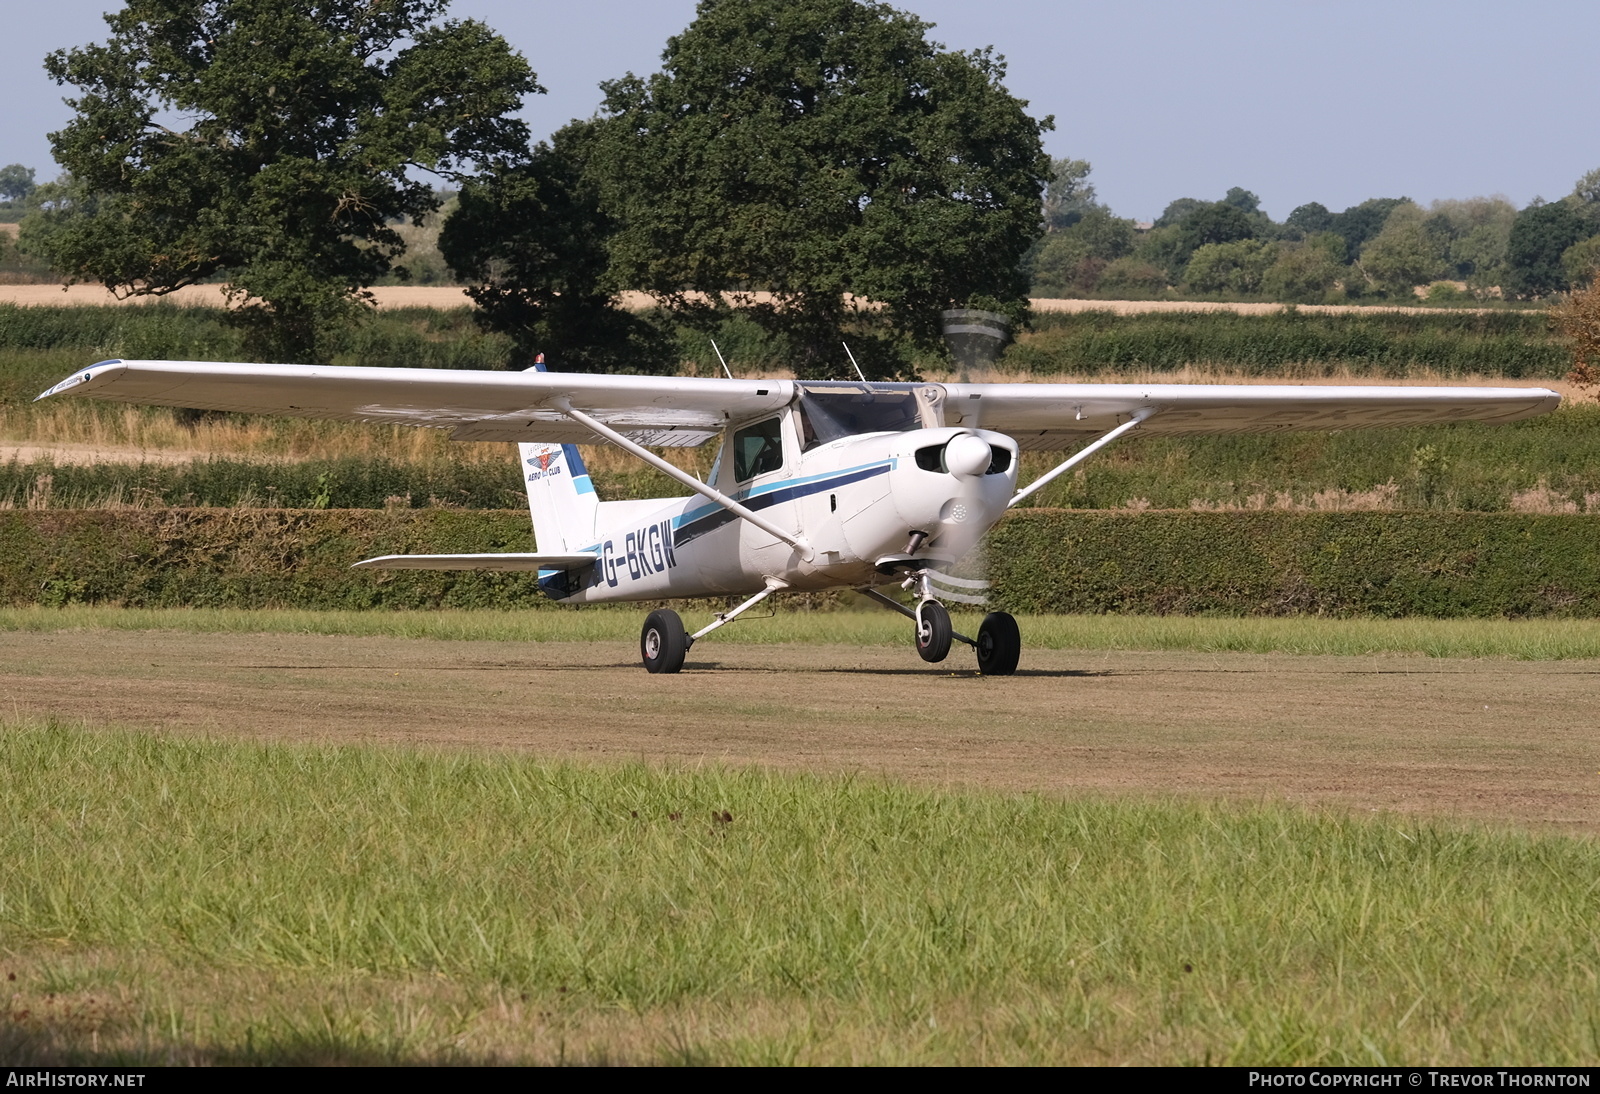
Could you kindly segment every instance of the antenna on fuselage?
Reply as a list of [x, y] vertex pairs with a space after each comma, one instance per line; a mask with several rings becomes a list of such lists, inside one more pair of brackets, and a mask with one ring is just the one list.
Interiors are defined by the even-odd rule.
[[731, 381], [734, 377], [726, 361], [720, 351], [714, 339], [709, 340], [727, 376]]
[[842, 342], [847, 354], [859, 377], [863, 383], [867, 383], [865, 376], [854, 356], [847, 343]]

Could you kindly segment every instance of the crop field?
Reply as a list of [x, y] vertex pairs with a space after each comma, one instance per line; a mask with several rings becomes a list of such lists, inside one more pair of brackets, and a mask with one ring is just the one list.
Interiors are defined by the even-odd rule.
[[1600, 949], [1594, 937], [1600, 806], [1600, 745], [1591, 733], [1597, 625], [1288, 620], [1028, 619], [1022, 672], [1010, 679], [978, 678], [959, 649], [945, 666], [923, 666], [890, 617], [832, 613], [751, 622], [696, 647], [681, 677], [648, 677], [637, 665], [637, 613], [249, 613], [31, 609], [0, 612], [0, 809], [0, 992], [0, 1054], [11, 1060], [92, 1062], [1303, 1063], [1592, 1063], [1600, 1053]]

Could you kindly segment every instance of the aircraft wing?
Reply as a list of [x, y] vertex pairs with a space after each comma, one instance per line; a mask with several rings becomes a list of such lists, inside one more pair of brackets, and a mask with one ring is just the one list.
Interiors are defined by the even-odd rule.
[[528, 371], [518, 372], [170, 361], [108, 360], [82, 369], [37, 397], [41, 399], [70, 395], [140, 404], [443, 428], [460, 440], [602, 444], [601, 438], [548, 405], [551, 399], [566, 396], [572, 405], [643, 445], [693, 447], [717, 436], [728, 421], [752, 418], [788, 404], [794, 391], [792, 381], [595, 375]]
[[1325, 431], [1466, 421], [1504, 423], [1549, 413], [1561, 403], [1559, 393], [1539, 388], [1306, 385], [1269, 385], [951, 383], [946, 386], [945, 422], [974, 425], [1012, 435], [1022, 450], [1055, 450], [1073, 447], [1132, 419], [1138, 412], [1153, 412], [1138, 431], [1146, 435], [1185, 435], [1302, 430]]
[[[729, 421], [748, 420], [786, 405], [795, 393], [793, 381], [267, 364], [110, 360], [79, 370], [38, 397], [81, 396], [143, 404], [443, 428], [460, 440], [597, 443], [602, 439], [550, 405], [559, 398], [642, 445], [693, 446], [715, 437]], [[1349, 429], [1464, 421], [1509, 422], [1550, 412], [1561, 402], [1558, 393], [1540, 388], [1290, 385], [946, 383], [945, 421], [1007, 432], [1026, 450], [1064, 450], [1148, 412], [1141, 433], [1161, 435]]]

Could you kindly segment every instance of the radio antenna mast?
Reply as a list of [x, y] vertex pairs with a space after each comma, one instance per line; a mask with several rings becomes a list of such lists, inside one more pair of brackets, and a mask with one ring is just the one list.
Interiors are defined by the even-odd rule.
[[718, 347], [714, 339], [711, 339], [710, 342], [726, 374], [729, 379], [735, 379]]
[[867, 383], [866, 378], [847, 343], [842, 343], [848, 356], [859, 377], [863, 383]]

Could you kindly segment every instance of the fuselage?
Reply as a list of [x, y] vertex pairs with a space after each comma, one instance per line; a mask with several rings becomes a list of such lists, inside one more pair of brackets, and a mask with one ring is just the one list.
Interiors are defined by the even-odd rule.
[[[982, 429], [923, 424], [937, 419], [933, 384], [909, 389], [910, 417], [883, 406], [882, 421], [847, 405], [839, 411], [840, 393], [824, 390], [820, 401], [812, 391], [778, 413], [728, 427], [707, 484], [805, 541], [804, 552], [702, 496], [644, 501], [601, 502], [596, 510], [594, 542], [581, 549], [597, 551], [600, 561], [587, 572], [543, 573], [540, 583], [550, 596], [572, 604], [755, 593], [774, 577], [797, 591], [860, 586], [888, 580], [879, 568], [884, 559], [913, 557], [931, 566], [949, 565], [968, 553], [1004, 513], [1017, 486], [1017, 446], [1010, 437]], [[901, 427], [854, 432], [877, 423]]]

